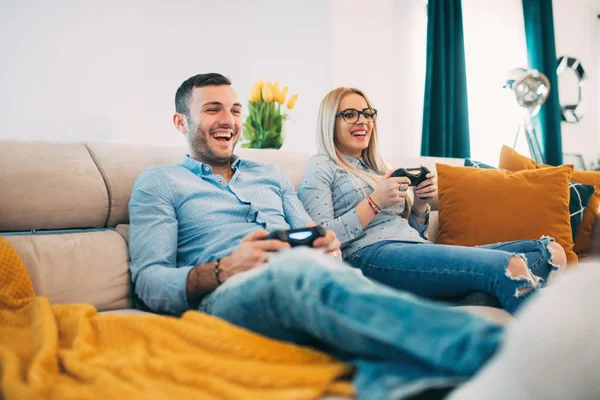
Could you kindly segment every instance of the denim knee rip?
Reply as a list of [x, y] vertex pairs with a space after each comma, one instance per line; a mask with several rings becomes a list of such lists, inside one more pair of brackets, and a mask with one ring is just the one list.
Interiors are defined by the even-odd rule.
[[547, 278], [547, 282], [549, 282], [558, 275], [563, 272], [560, 267], [560, 265], [554, 263], [554, 251], [550, 248], [549, 244], [556, 241], [552, 236], [543, 235], [539, 240], [545, 242], [546, 250], [549, 252], [550, 256], [548, 259], [548, 263], [552, 268], [552, 269]]
[[[538, 277], [528, 268], [527, 264], [527, 260], [525, 254], [521, 253], [513, 253], [508, 262], [505, 272], [505, 276], [514, 281], [520, 282], [517, 286], [514, 296], [517, 298], [519, 298], [527, 295], [538, 290], [542, 285], [542, 278]], [[529, 273], [529, 276], [522, 274], [515, 274], [509, 269], [510, 261], [516, 257], [522, 259], [525, 265], [524, 266], [525, 270]]]

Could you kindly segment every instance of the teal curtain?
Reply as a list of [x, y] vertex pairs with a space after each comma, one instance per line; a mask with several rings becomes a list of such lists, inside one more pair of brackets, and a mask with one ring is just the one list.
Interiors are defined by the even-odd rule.
[[432, 156], [466, 158], [470, 156], [469, 125], [465, 58], [461, 0], [429, 0], [428, 9], [426, 74], [422, 133], [421, 156]]
[[540, 140], [545, 163], [556, 166], [562, 164], [561, 114], [558, 91], [558, 82], [556, 73], [557, 65], [554, 31], [552, 0], [522, 0], [523, 6], [526, 39], [529, 63], [530, 67], [543, 73], [548, 77], [550, 84], [549, 96], [535, 121], [536, 130]]

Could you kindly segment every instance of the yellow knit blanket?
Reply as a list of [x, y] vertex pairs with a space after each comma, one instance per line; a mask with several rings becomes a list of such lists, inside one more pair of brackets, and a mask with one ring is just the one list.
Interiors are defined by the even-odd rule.
[[94, 307], [86, 304], [51, 305], [46, 297], [36, 297], [25, 267], [12, 247], [0, 236], [0, 399], [7, 399], [142, 399], [316, 399], [327, 393], [333, 394], [352, 395], [351, 384], [338, 380], [351, 371], [350, 367], [324, 354], [308, 349], [268, 339], [196, 311], [188, 311], [180, 319], [153, 315], [98, 315]]

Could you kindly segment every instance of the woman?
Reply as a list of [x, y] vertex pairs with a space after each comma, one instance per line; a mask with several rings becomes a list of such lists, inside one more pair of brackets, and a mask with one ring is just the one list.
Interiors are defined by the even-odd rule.
[[567, 267], [564, 249], [551, 238], [503, 243], [474, 247], [437, 245], [427, 241], [427, 235], [430, 201], [438, 195], [434, 172], [426, 175], [427, 179], [415, 187], [413, 204], [409, 201], [408, 192], [410, 180], [406, 177], [390, 177], [394, 169], [389, 169], [378, 151], [377, 134], [377, 112], [363, 92], [353, 88], [336, 88], [322, 100], [318, 117], [318, 155], [310, 159], [298, 192], [300, 198], [314, 221], [335, 232], [341, 243], [345, 261], [362, 270], [366, 276], [391, 286], [426, 297], [443, 300], [455, 299], [476, 291], [482, 291], [497, 298], [507, 311], [514, 313], [527, 296], [548, 282], [551, 274]]

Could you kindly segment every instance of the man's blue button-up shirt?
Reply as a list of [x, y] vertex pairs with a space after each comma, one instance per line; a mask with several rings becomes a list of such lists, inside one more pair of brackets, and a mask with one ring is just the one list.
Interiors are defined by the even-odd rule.
[[260, 228], [269, 231], [305, 227], [311, 220], [298, 198], [294, 187], [284, 173], [276, 166], [238, 159], [233, 162], [234, 175], [229, 183], [220, 175], [213, 174], [211, 166], [186, 156], [182, 164], [147, 169], [136, 179], [129, 205], [130, 226], [129, 243], [131, 262], [130, 267], [136, 293], [144, 303], [154, 311], [177, 314], [189, 308], [186, 292], [187, 275], [194, 266], [219, 259], [230, 254], [245, 236]]

